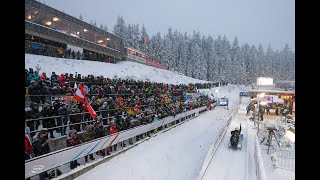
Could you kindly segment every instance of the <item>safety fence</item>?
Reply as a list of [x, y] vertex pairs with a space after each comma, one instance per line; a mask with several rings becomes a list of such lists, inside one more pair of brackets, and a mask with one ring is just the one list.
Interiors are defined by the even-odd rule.
[[291, 149], [279, 148], [275, 149], [271, 149], [271, 155], [270, 155], [272, 162], [274, 166], [274, 167], [288, 170], [293, 171], [295, 171], [295, 150]]
[[[56, 130], [60, 129], [63, 136], [67, 126], [68, 128], [75, 127], [76, 131], [84, 130], [85, 126], [88, 124], [90, 124], [95, 121], [90, 115], [89, 112], [83, 112], [79, 113], [74, 113], [56, 116], [44, 117], [42, 117], [34, 119], [26, 119], [25, 122], [25, 126], [30, 128], [29, 134], [33, 135], [39, 131], [40, 127], [45, 127], [49, 130]], [[102, 115], [103, 122], [104, 126], [110, 123], [110, 119], [114, 119], [116, 117], [114, 116], [109, 116], [110, 112], [114, 112], [122, 109], [122, 113], [126, 108], [124, 107], [122, 108], [118, 108], [112, 109], [95, 111], [98, 115]], [[140, 107], [145, 109], [145, 111], [141, 110], [140, 113], [144, 113], [147, 109], [155, 108], [160, 105], [162, 105], [166, 106], [166, 104], [161, 102], [160, 103], [156, 103], [148, 105], [140, 105], [142, 106]], [[204, 105], [203, 101], [199, 102], [200, 105]], [[126, 115], [122, 114], [119, 116], [122, 117]], [[175, 104], [172, 108], [176, 109], [176, 108]], [[43, 125], [46, 124], [45, 126]]]
[[204, 178], [210, 163], [211, 163], [212, 160], [214, 155], [220, 144], [229, 126], [232, 119], [237, 112], [239, 108], [239, 106], [235, 108], [235, 109], [228, 118], [224, 125], [222, 127], [219, 131], [218, 133], [214, 139], [207, 154], [206, 158], [203, 164], [199, 175], [197, 179], [197, 180], [201, 180]]
[[267, 179], [265, 170], [262, 158], [262, 154], [260, 149], [259, 140], [257, 136], [258, 135], [255, 135], [255, 139], [254, 142], [255, 140], [254, 147], [255, 145], [254, 152], [254, 156], [256, 167], [256, 174], [257, 180], [265, 180]]
[[105, 149], [125, 140], [129, 139], [148, 132], [152, 130], [166, 125], [175, 121], [183, 120], [192, 116], [195, 116], [205, 111], [207, 107], [201, 107], [182, 113], [178, 114], [174, 116], [167, 117], [155, 122], [146, 125], [142, 125], [125, 131], [123, 131], [110, 135], [88, 142], [72, 147], [70, 147], [50, 153], [25, 161], [25, 178], [35, 176], [43, 172], [51, 170], [56, 170], [58, 167], [77, 159], [82, 158], [88, 155], [99, 151]]

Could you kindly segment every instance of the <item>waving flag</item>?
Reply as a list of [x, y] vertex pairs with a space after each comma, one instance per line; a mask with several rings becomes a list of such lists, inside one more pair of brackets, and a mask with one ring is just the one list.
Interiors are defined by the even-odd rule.
[[87, 98], [86, 99], [86, 103], [85, 103], [88, 110], [88, 111], [93, 119], [95, 119], [97, 116], [96, 112], [94, 110], [91, 106]]
[[85, 98], [86, 100], [85, 95], [84, 89], [82, 83], [80, 83], [79, 87], [78, 87], [76, 92], [73, 98], [78, 101], [84, 103], [85, 103]]
[[136, 105], [134, 108], [130, 107], [125, 107], [126, 109], [126, 111], [128, 114], [135, 115], [139, 114], [141, 109], [140, 106]]

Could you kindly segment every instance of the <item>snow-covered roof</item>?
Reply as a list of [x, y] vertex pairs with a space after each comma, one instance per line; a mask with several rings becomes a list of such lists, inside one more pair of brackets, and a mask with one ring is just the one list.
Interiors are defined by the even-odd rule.
[[269, 90], [265, 89], [267, 90], [250, 90], [250, 92], [261, 93], [272, 93], [287, 94], [295, 94], [295, 92], [289, 91], [275, 90]]

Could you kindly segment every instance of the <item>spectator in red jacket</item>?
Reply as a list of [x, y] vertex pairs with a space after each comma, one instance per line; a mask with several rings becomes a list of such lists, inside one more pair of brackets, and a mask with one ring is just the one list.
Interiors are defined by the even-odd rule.
[[[117, 127], [114, 121], [115, 120], [112, 120], [109, 126], [109, 133], [110, 135], [114, 134], [118, 132]], [[112, 149], [112, 147], [108, 147], [107, 150], [107, 155], [110, 155], [110, 153]], [[117, 151], [117, 144], [114, 145], [114, 150]]]
[[[82, 143], [80, 137], [78, 135], [76, 130], [71, 130], [69, 133], [69, 135], [66, 141], [67, 145], [67, 147], [75, 146]], [[71, 161], [70, 164], [70, 168], [73, 169], [80, 165], [77, 161], [78, 160], [73, 160], [75, 161]]]
[[30, 138], [29, 137], [26, 133], [25, 135], [25, 160], [32, 158], [31, 157], [31, 153], [32, 155], [33, 150]]
[[44, 71], [40, 76], [40, 80], [49, 80], [49, 79]]
[[65, 86], [66, 80], [66, 78], [64, 74], [60, 74], [62, 75], [58, 78], [58, 82], [61, 87]]

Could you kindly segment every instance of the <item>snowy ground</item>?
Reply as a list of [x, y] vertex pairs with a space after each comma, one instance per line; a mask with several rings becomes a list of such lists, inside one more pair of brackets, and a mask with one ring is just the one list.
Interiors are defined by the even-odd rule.
[[62, 73], [69, 73], [75, 74], [75, 72], [82, 75], [87, 75], [91, 74], [97, 76], [102, 75], [105, 77], [112, 78], [133, 79], [145, 81], [148, 80], [152, 82], [158, 82], [172, 84], [202, 83], [209, 82], [177, 74], [167, 70], [160, 69], [145, 65], [133, 62], [126, 61], [115, 64], [102, 62], [81, 60], [68, 59], [52, 57], [43, 56], [37, 55], [25, 54], [25, 68], [32, 68], [36, 71], [36, 65], [41, 67], [39, 74], [46, 72], [50, 77], [52, 72], [54, 72], [59, 75]]

